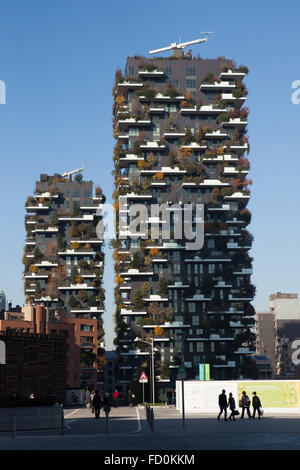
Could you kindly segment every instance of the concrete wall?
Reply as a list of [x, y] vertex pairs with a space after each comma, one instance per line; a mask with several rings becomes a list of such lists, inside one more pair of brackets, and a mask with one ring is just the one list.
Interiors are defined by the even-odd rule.
[[[300, 412], [300, 380], [278, 380], [274, 381], [270, 380], [254, 381], [240, 380], [242, 381], [184, 381], [184, 404], [186, 413], [215, 413], [219, 412], [218, 399], [219, 394], [225, 389], [227, 397], [231, 391], [236, 403], [236, 408], [239, 409], [239, 400], [244, 389], [252, 402], [252, 392], [256, 391], [261, 400], [262, 406], [266, 413], [271, 412], [280, 412], [285, 413], [296, 412]], [[181, 381], [176, 381], [176, 408], [182, 412], [182, 385]]]
[[62, 425], [62, 408], [59, 404], [54, 406], [26, 407], [22, 407], [0, 408], [0, 432], [6, 431], [12, 431], [12, 427], [13, 417], [16, 417], [16, 431], [27, 430], [58, 429], [61, 429]]

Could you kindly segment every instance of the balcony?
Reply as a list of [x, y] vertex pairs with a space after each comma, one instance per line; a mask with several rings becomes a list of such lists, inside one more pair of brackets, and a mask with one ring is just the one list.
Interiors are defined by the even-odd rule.
[[74, 284], [70, 283], [70, 284], [58, 287], [58, 290], [64, 291], [69, 290], [98, 290], [98, 287], [93, 286], [86, 284], [88, 283]]
[[165, 175], [174, 175], [178, 174], [178, 175], [182, 174], [186, 174], [186, 170], [182, 170], [178, 167], [173, 167], [175, 168], [169, 167], [161, 167], [161, 169], [147, 170], [141, 170], [141, 175], [154, 175], [159, 172], [159, 173], [163, 173]]
[[71, 243], [75, 243], [87, 245], [87, 244], [94, 245], [99, 245], [103, 244], [103, 240], [101, 240], [97, 238], [86, 239], [84, 240], [73, 238], [75, 239], [71, 239]]
[[185, 132], [183, 132], [172, 130], [174, 131], [165, 132], [164, 134], [164, 138], [169, 139], [177, 139], [185, 136]]
[[202, 144], [195, 142], [190, 143], [192, 144], [183, 144], [180, 146], [181, 148], [194, 149], [196, 150], [201, 149], [207, 149], [207, 145], [206, 144]]
[[148, 314], [147, 311], [135, 311], [128, 309], [129, 310], [122, 308], [120, 314], [122, 316], [129, 316], [127, 315], [135, 316], [146, 315]]
[[230, 118], [229, 121], [226, 121], [222, 122], [221, 126], [224, 127], [234, 127], [241, 128], [245, 127], [248, 123], [246, 119], [246, 121], [241, 120], [241, 118]]
[[168, 302], [168, 297], [162, 297], [161, 295], [157, 295], [153, 294], [154, 295], [150, 295], [148, 298], [144, 298], [142, 299], [146, 302]]
[[85, 214], [82, 216], [67, 216], [69, 215], [58, 217], [59, 221], [65, 222], [72, 221], [93, 221], [95, 216], [96, 215], [90, 214]]
[[134, 154], [127, 154], [126, 157], [120, 158], [119, 161], [119, 166], [122, 167], [127, 167], [132, 163], [137, 163], [140, 161], [145, 161], [143, 156], [139, 156]]
[[207, 139], [225, 139], [227, 137], [227, 133], [220, 130], [216, 130], [214, 131], [206, 132], [205, 137]]
[[100, 314], [104, 313], [104, 309], [100, 309], [99, 307], [95, 306], [93, 307], [85, 307], [76, 309], [72, 309], [70, 310], [72, 314]]
[[48, 279], [49, 275], [50, 274], [44, 273], [30, 273], [32, 274], [28, 274], [24, 276], [26, 280], [27, 279], [32, 279], [30, 280], [39, 279]]
[[29, 212], [43, 211], [47, 211], [49, 210], [49, 206], [45, 205], [42, 204], [44, 203], [37, 203], [35, 204], [31, 203], [28, 205], [26, 205], [26, 210]]
[[161, 141], [147, 141], [146, 144], [141, 144], [140, 147], [143, 150], [160, 151], [164, 149], [165, 149], [165, 144], [161, 143], [159, 142]]
[[220, 76], [220, 80], [232, 80], [241, 81], [246, 75], [246, 73], [241, 72], [237, 71], [233, 71], [230, 69], [226, 72], [221, 72], [219, 78]]
[[230, 200], [240, 200], [240, 201], [244, 200], [248, 200], [250, 198], [250, 194], [246, 194], [242, 192], [239, 191], [234, 193], [230, 196], [225, 196], [225, 198], [223, 199]]
[[31, 231], [34, 233], [55, 233], [59, 231], [60, 230], [56, 227], [49, 227], [45, 228], [37, 228]]
[[236, 104], [241, 105], [246, 101], [246, 97], [244, 96], [242, 96], [238, 98], [234, 97], [232, 93], [222, 93], [221, 97], [222, 101], [238, 103]]
[[239, 171], [234, 167], [229, 167], [229, 166], [224, 168], [224, 175], [238, 175], [242, 174], [243, 175], [247, 175], [249, 172], [249, 170], [243, 170]]
[[[146, 126], [151, 124], [151, 120], [149, 119], [141, 120], [137, 120], [133, 118], [126, 118], [128, 119], [120, 120], [118, 121], [118, 125], [119, 129], [125, 129], [129, 127], [136, 126]], [[120, 139], [120, 136], [119, 137]]]
[[150, 271], [144, 272], [146, 271], [140, 271], [137, 269], [132, 268], [128, 270], [128, 271], [120, 273], [121, 277], [128, 276], [153, 276], [153, 270], [152, 272]]
[[[153, 101], [164, 102], [162, 101], [169, 102], [180, 102], [184, 100], [185, 98], [185, 96], [178, 95], [174, 97], [168, 96], [169, 95], [164, 95], [160, 93], [157, 93]], [[141, 101], [146, 100], [146, 98], [145, 96], [141, 96], [139, 97]]]
[[149, 110], [150, 114], [163, 114], [165, 111], [164, 107], [162, 106], [150, 106]]
[[144, 78], [159, 78], [164, 76], [164, 71], [159, 70], [155, 69], [153, 70], [139, 70], [138, 75], [139, 77]]
[[234, 84], [228, 81], [222, 81], [222, 80], [218, 82], [214, 82], [213, 84], [209, 83], [202, 83], [200, 86], [200, 91], [214, 91], [221, 90], [219, 91], [226, 90], [232, 90], [236, 88], [236, 84]]
[[134, 89], [143, 88], [144, 86], [143, 82], [127, 81], [122, 81], [124, 82], [119, 82], [117, 88], [117, 93], [120, 91], [122, 91], [130, 89]]

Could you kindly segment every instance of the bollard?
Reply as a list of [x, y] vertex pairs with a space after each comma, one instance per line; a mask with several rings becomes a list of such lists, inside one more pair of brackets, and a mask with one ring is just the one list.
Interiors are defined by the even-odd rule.
[[16, 418], [14, 415], [12, 418], [12, 438], [15, 439], [16, 437]]
[[151, 430], [153, 434], [154, 431], [154, 414], [153, 407], [150, 411], [151, 425]]
[[65, 435], [64, 434], [64, 416], [63, 405], [61, 405], [61, 436]]
[[106, 434], [110, 433], [109, 432], [109, 416], [108, 412], [105, 413], [106, 419]]

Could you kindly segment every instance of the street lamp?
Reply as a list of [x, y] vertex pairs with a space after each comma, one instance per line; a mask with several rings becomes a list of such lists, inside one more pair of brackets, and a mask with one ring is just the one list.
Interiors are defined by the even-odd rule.
[[151, 373], [152, 393], [152, 402], [155, 403], [155, 382], [154, 363], [154, 352], [158, 350], [156, 349], [154, 349], [154, 342], [153, 338], [150, 338], [150, 342], [140, 339], [142, 338], [136, 337], [134, 341], [140, 341], [146, 344], [151, 347]]

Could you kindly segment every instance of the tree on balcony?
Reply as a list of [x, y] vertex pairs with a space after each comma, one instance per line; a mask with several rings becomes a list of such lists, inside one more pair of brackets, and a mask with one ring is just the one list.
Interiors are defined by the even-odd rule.
[[143, 295], [141, 289], [136, 289], [134, 294], [133, 307], [136, 310], [143, 310], [143, 309], [145, 305], [143, 298]]

